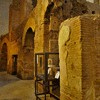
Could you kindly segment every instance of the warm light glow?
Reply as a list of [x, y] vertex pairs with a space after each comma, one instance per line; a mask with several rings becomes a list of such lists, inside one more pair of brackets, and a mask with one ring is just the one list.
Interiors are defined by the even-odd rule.
[[93, 3], [94, 3], [94, 0], [85, 0]]

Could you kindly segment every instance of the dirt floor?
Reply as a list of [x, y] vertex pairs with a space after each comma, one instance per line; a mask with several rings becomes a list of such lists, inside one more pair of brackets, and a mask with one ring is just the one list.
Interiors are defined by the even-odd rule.
[[[6, 74], [8, 73], [6, 72], [0, 72], [0, 100], [36, 100], [34, 92], [34, 80], [22, 80], [13, 75]], [[47, 100], [56, 100], [53, 98], [49, 98], [51, 97], [47, 98]], [[41, 99], [44, 100], [44, 98]]]
[[0, 72], [0, 100], [37, 100], [35, 99], [34, 90], [34, 81], [32, 80], [21, 80], [19, 79], [15, 76], [10, 75], [5, 72]]

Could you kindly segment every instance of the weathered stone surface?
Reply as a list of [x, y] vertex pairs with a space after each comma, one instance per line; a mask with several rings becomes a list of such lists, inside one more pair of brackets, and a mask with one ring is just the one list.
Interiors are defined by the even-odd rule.
[[81, 39], [81, 35], [80, 32], [81, 34], [80, 28], [81, 30], [80, 21], [80, 17], [75, 18], [71, 19], [70, 19], [62, 23], [60, 28], [59, 39], [59, 49], [60, 57], [59, 55], [60, 61], [60, 69], [61, 73], [60, 76], [61, 74], [60, 84], [61, 88], [60, 86], [61, 96], [61, 100], [81, 100], [82, 98], [82, 70], [81, 53], [82, 51], [80, 39]]
[[[100, 7], [97, 5], [90, 3], [89, 3], [84, 0], [70, 0], [66, 1], [56, 0], [49, 0], [51, 1], [45, 0], [35, 0], [33, 6], [31, 0], [13, 0], [13, 1], [10, 7], [9, 14], [9, 37], [10, 45], [8, 60], [8, 64], [10, 72], [11, 74], [12, 72], [12, 55], [18, 55], [18, 65], [17, 69], [18, 73], [19, 74], [24, 65], [29, 65], [27, 64], [23, 64], [26, 63], [29, 57], [25, 56], [26, 55], [25, 53], [26, 51], [30, 51], [31, 52], [27, 54], [29, 55], [33, 55], [33, 57], [31, 57], [30, 64], [28, 64], [33, 67], [31, 69], [33, 72], [34, 70], [34, 54], [37, 52], [43, 52], [54, 51], [58, 51], [58, 47], [57, 42], [54, 43], [54, 46], [51, 44], [51, 40], [52, 41], [58, 41], [59, 29], [60, 23], [64, 20], [68, 18], [87, 13], [92, 13], [92, 7], [96, 13], [99, 13]], [[33, 39], [29, 37], [28, 38], [27, 32], [31, 27], [33, 34], [34, 32], [34, 37]], [[26, 39], [30, 40], [30, 43], [34, 45], [32, 49], [32, 47], [25, 47]], [[23, 63], [21, 66], [20, 62], [22, 62]], [[54, 47], [55, 45], [56, 47], [55, 49]], [[23, 59], [27, 59], [26, 61]], [[33, 78], [33, 75], [32, 76]]]
[[[35, 62], [34, 57], [35, 53], [42, 52], [58, 52], [58, 50], [60, 54], [61, 78], [60, 76], [61, 82], [61, 100], [78, 100], [83, 98], [83, 100], [93, 100], [94, 91], [97, 99], [100, 98], [99, 89], [100, 77], [99, 64], [100, 56], [99, 52], [100, 50], [99, 46], [100, 42], [100, 37], [99, 33], [100, 29], [100, 23], [98, 15], [90, 16], [77, 17], [72, 19], [69, 19], [68, 18], [74, 17], [79, 15], [90, 14], [100, 14], [100, 6], [96, 4], [92, 3], [86, 2], [86, 0], [33, 0], [34, 5], [33, 3], [32, 5], [32, 0], [13, 0], [13, 1], [10, 7], [9, 14], [9, 32], [8, 37], [5, 36], [1, 39], [0, 37], [0, 52], [3, 45], [5, 42], [7, 45], [7, 71], [12, 74], [14, 69], [13, 66], [14, 60], [13, 56], [18, 56], [17, 61], [17, 76], [23, 79], [33, 79], [34, 75], [35, 68], [34, 63]], [[67, 19], [69, 20], [65, 21], [61, 26], [59, 31], [59, 29], [60, 23]], [[60, 41], [59, 42], [58, 44], [58, 37]], [[58, 58], [54, 61], [58, 61]]]
[[98, 49], [99, 51], [99, 46], [97, 41], [99, 41], [97, 37], [99, 34], [98, 30], [99, 24], [98, 24], [100, 20], [100, 16], [92, 15], [91, 16], [87, 15], [86, 16], [74, 17], [76, 18], [69, 19], [65, 21], [61, 24], [59, 36], [59, 45], [60, 61], [61, 77], [60, 82], [61, 90], [61, 100], [66, 100], [66, 98], [70, 98], [67, 100], [95, 100], [99, 98], [100, 98], [99, 90], [98, 90], [100, 86], [99, 84], [100, 80], [99, 73], [99, 67], [98, 67], [100, 64], [98, 63], [99, 59], [99, 54]]

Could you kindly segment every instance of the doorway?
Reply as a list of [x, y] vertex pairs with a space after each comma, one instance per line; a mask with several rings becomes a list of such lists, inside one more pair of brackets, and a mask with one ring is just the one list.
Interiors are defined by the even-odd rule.
[[12, 55], [12, 75], [16, 75], [17, 73], [17, 61], [18, 55]]

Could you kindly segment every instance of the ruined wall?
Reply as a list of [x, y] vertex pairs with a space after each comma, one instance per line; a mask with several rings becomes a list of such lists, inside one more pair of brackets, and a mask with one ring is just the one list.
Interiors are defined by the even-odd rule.
[[95, 17], [91, 16], [87, 16], [85, 17], [81, 17], [81, 31], [82, 31], [81, 33], [82, 37], [81, 35], [82, 41], [81, 39], [82, 45], [82, 87], [83, 91], [82, 89], [83, 95], [82, 93], [83, 97], [83, 100], [93, 100], [97, 99], [95, 97], [95, 74], [96, 60], [95, 61], [96, 57], [96, 55], [95, 51], [96, 53], [95, 44], [95, 36], [96, 32], [95, 31], [95, 27], [97, 27], [97, 25], [95, 25], [95, 22], [93, 18], [97, 18], [94, 16]]
[[[22, 38], [19, 39], [19, 43], [20, 47], [19, 45], [18, 58], [18, 66], [17, 70], [18, 74], [17, 72], [18, 77], [23, 78], [21, 79], [26, 79], [33, 78], [34, 68], [34, 54], [35, 42], [34, 44], [35, 40], [34, 42], [35, 32], [35, 24], [34, 17], [32, 18], [31, 16], [27, 21], [23, 30]], [[27, 74], [29, 75], [24, 75]], [[25, 72], [26, 70], [26, 74]]]
[[86, 2], [85, 5], [87, 6], [88, 10], [88, 14], [100, 14], [100, 5], [94, 3]]
[[95, 94], [97, 98], [96, 100], [99, 100], [100, 98], [100, 18], [97, 18], [96, 21], [96, 26], [98, 27], [95, 27], [96, 34], [95, 35], [95, 39], [96, 53], [96, 61], [95, 74], [96, 75], [95, 78], [96, 78], [95, 81], [96, 79], [95, 84]]
[[[34, 9], [30, 14], [28, 19], [25, 25], [22, 36], [21, 44], [18, 54], [19, 58], [18, 59], [18, 76], [22, 78], [23, 79], [33, 79], [34, 77], [34, 70], [35, 72], [34, 68], [35, 70], [34, 65], [35, 65], [34, 62], [34, 56], [35, 58], [34, 54], [38, 52], [43, 52], [44, 42], [43, 38], [44, 39], [43, 35], [44, 31], [44, 15], [46, 7], [47, 2], [46, 4], [46, 2], [39, 1], [38, 0], [37, 5]], [[27, 29], [31, 29], [32, 30], [32, 34], [34, 34], [33, 38], [30, 37], [27, 32], [29, 30]], [[25, 45], [28, 43], [27, 38], [31, 44], [32, 43], [33, 44], [29, 47]]]
[[62, 5], [63, 15], [66, 20], [68, 17], [73, 17], [78, 15], [87, 14], [99, 14], [100, 12], [100, 5], [98, 4], [92, 3], [85, 0], [67, 0], [69, 1], [64, 1], [63, 5], [62, 3], [63, 7]]
[[[47, 41], [45, 42], [44, 43], [44, 51], [47, 52], [49, 51], [50, 52], [50, 48], [51, 46], [50, 45], [54, 46], [53, 47], [53, 49], [56, 45], [57, 47], [56, 42], [52, 45], [51, 42], [52, 41], [58, 41], [58, 36], [59, 26], [62, 21], [62, 11], [61, 7], [58, 7], [55, 2], [52, 3], [50, 3], [47, 7], [44, 18], [45, 19], [44, 30], [44, 41]], [[52, 52], [58, 52], [57, 48], [56, 50], [51, 51]]]
[[60, 65], [61, 72], [60, 81], [61, 91], [60, 89], [61, 96], [61, 100], [99, 100], [100, 97], [99, 90], [100, 85], [99, 84], [100, 81], [99, 76], [99, 68], [100, 64], [98, 63], [99, 57], [98, 58], [99, 53], [98, 51], [99, 49], [98, 44], [99, 38], [98, 40], [97, 35], [99, 35], [97, 31], [99, 26], [96, 21], [98, 19], [100, 19], [100, 17], [96, 16], [97, 15], [91, 16], [87, 15], [85, 16], [77, 17], [70, 19], [69, 19], [62, 23], [62, 24], [60, 28], [59, 41]]
[[[17, 55], [18, 53], [18, 42], [16, 40], [12, 42], [9, 41], [9, 34], [8, 34], [4, 36], [3, 36], [0, 43], [0, 52], [1, 56], [0, 56], [2, 60], [0, 60], [0, 63], [1, 67], [7, 66], [6, 67], [6, 71], [11, 74], [12, 74], [13, 70], [13, 63], [12, 59], [13, 61], [12, 57], [13, 55]], [[6, 52], [5, 50], [6, 48]], [[2, 63], [2, 64], [1, 65], [1, 63]]]
[[59, 50], [60, 66], [60, 93], [61, 95], [60, 99], [63, 100], [82, 100], [82, 93], [81, 95], [82, 91], [82, 68], [81, 55], [82, 49], [80, 40], [81, 38], [81, 33], [80, 29], [81, 29], [80, 21], [79, 17], [71, 19], [70, 19], [61, 24], [59, 36]]
[[[50, 50], [50, 46], [49, 45], [50, 41], [54, 41], [52, 40], [57, 41], [58, 39], [59, 27], [62, 21], [68, 18], [73, 17], [75, 16], [85, 14], [81, 11], [85, 11], [86, 14], [87, 12], [87, 7], [83, 4], [84, 0], [79, 2], [79, 0], [77, 3], [77, 0], [72, 1], [68, 0], [69, 1], [64, 0], [66, 1], [62, 1], [58, 0], [60, 1], [54, 1], [49, 4], [48, 4], [45, 14], [45, 20], [44, 35], [44, 41], [46, 41], [44, 44], [44, 51], [48, 51]], [[55, 50], [56, 52], [58, 51], [56, 50]], [[56, 47], [56, 42], [55, 45]]]
[[[10, 46], [9, 55], [10, 55], [8, 60], [9, 64], [9, 68], [7, 68], [11, 71], [9, 71], [12, 75], [14, 68], [13, 69], [14, 65], [14, 64], [15, 62], [16, 64], [17, 67], [17, 59], [14, 63], [14, 58], [12, 57], [16, 56], [17, 58], [18, 54], [18, 50], [19, 51], [22, 44], [22, 35], [24, 30], [25, 24], [26, 26], [27, 19], [29, 15], [33, 8], [32, 4], [32, 0], [27, 0], [29, 1], [25, 0], [13, 0], [12, 3], [9, 8], [9, 38]], [[16, 70], [17, 72], [17, 69]]]
[[[26, 50], [24, 43], [25, 45], [25, 39], [27, 35], [26, 34], [28, 29], [31, 28], [34, 33], [35, 33], [33, 41], [34, 45], [33, 52], [32, 50], [33, 54], [33, 55], [38, 52], [45, 52], [51, 50], [49, 47], [51, 47], [51, 42], [49, 41], [54, 41], [55, 43], [54, 47], [53, 45], [53, 50], [56, 44], [57, 48], [56, 51], [58, 51], [57, 39], [58, 35], [59, 24], [61, 24], [57, 21], [59, 20], [54, 16], [50, 16], [51, 13], [50, 12], [48, 13], [49, 8], [48, 10], [49, 3], [50, 4], [52, 3], [47, 1], [49, 0], [44, 0], [44, 1], [39, 0], [38, 2], [37, 0], [37, 4], [36, 6], [30, 14], [25, 26], [24, 29], [22, 37], [22, 46], [20, 47], [19, 54], [19, 62], [23, 64], [19, 64], [18, 65], [20, 66], [19, 68], [19, 69], [22, 67], [20, 65], [22, 65], [24, 68], [23, 62], [25, 63], [24, 59], [23, 61], [24, 55], [23, 47]], [[46, 17], [45, 16], [49, 17], [49, 22], [48, 24], [45, 18], [46, 18]], [[34, 66], [34, 60], [32, 62], [33, 65], [31, 66]], [[34, 67], [32, 69], [34, 73]], [[56, 37], [56, 42], [55, 40]], [[46, 12], [47, 10], [47, 14]], [[50, 27], [49, 25], [50, 23]], [[58, 17], [58, 14], [57, 15]], [[32, 76], [33, 78], [33, 75]]]
[[[53, 46], [53, 50], [56, 45], [57, 47], [56, 51], [58, 51], [57, 39], [58, 35], [59, 24], [58, 19], [53, 16], [50, 17], [51, 12], [50, 14], [49, 10], [51, 9], [48, 9], [48, 6], [52, 3], [47, 0], [39, 0], [38, 2], [37, 0], [37, 4], [36, 6], [30, 14], [25, 26], [24, 29], [22, 37], [22, 46], [20, 47], [19, 54], [19, 62], [22, 63], [17, 65], [21, 66], [17, 68], [20, 69], [22, 69], [20, 68], [25, 66], [23, 65], [27, 65], [28, 66], [27, 64], [23, 64], [23, 62], [25, 63], [27, 62], [23, 60], [25, 52], [23, 50], [27, 51], [26, 50], [26, 48], [24, 44], [25, 44], [25, 38], [27, 37], [26, 33], [27, 35], [27, 31], [30, 27], [31, 28], [35, 35], [34, 34], [34, 39], [31, 41], [34, 43], [34, 47], [33, 50], [30, 50], [34, 53], [32, 55], [34, 56], [35, 53], [40, 52], [45, 52], [51, 50], [49, 47], [51, 47], [51, 45], [52, 45], [50, 41], [54, 41], [52, 42], [56, 44]], [[32, 68], [32, 72], [34, 72], [34, 58], [33, 57], [33, 61], [30, 63], [32, 63], [31, 65], [33, 66]], [[49, 23], [46, 22], [48, 22], [46, 19], [47, 18], [49, 17], [49, 20], [48, 18], [49, 22]], [[26, 68], [29, 69], [29, 68], [30, 67]], [[55, 40], [56, 37], [56, 42]], [[50, 24], [50, 27], [49, 25]], [[26, 57], [27, 59], [27, 56]], [[33, 75], [32, 76], [33, 78]]]
[[8, 35], [8, 34], [5, 35], [0, 37], [0, 71], [5, 71], [9, 72], [9, 68], [8, 70], [9, 66], [9, 59], [10, 55], [9, 54], [9, 50], [10, 46], [9, 42], [8, 38], [9, 40]]
[[9, 68], [10, 72], [8, 73], [12, 74], [13, 72], [13, 66], [14, 68], [13, 63], [14, 63], [13, 60], [13, 55], [18, 55], [18, 50], [19, 50], [18, 46], [18, 42], [14, 41], [12, 42], [10, 42], [10, 47], [9, 56], [10, 54], [9, 61]]
[[[29, 0], [13, 0], [11, 7], [10, 5], [9, 18], [10, 18], [9, 25], [9, 39], [11, 43], [10, 58], [10, 63], [11, 61], [10, 68], [12, 65], [12, 55], [18, 55], [19, 62], [21, 62], [21, 63], [24, 62], [24, 58], [26, 58], [25, 55], [24, 55], [27, 50], [27, 49], [24, 44], [25, 44], [26, 41], [25, 40], [27, 36], [27, 32], [29, 28], [31, 28], [34, 34], [34, 39], [32, 40], [31, 38], [31, 43], [33, 44], [34, 44], [34, 48], [30, 49], [28, 48], [31, 52], [33, 55], [33, 57], [36, 52], [49, 52], [47, 51], [54, 52], [58, 52], [58, 44], [57, 46], [59, 31], [59, 27], [61, 22], [68, 18], [80, 15], [87, 13], [89, 13], [89, 9], [85, 3], [85, 0], [69, 0], [65, 1], [57, 0], [33, 0], [35, 1]], [[95, 11], [96, 9], [99, 14], [99, 7], [95, 8], [95, 6], [94, 5]], [[22, 68], [20, 63], [17, 65], [20, 66], [18, 69]], [[33, 66], [34, 64], [34, 60], [33, 60], [31, 65]], [[91, 10], [92, 6], [90, 7], [91, 4], [89, 6]], [[32, 67], [32, 70], [34, 70], [34, 67]], [[24, 66], [24, 64], [21, 65]], [[26, 64], [27, 66], [29, 65], [27, 64]], [[53, 42], [53, 46], [52, 44]], [[32, 42], [33, 41], [33, 43]]]
[[9, 35], [10, 41], [14, 41], [12, 40], [16, 39], [15, 34], [17, 36], [20, 34], [16, 34], [15, 30], [21, 25], [19, 24], [22, 24], [25, 19], [26, 21], [26, 17], [27, 19], [29, 15], [33, 8], [32, 4], [32, 0], [27, 0], [29, 1], [25, 0], [13, 0], [13, 1], [9, 8]]

